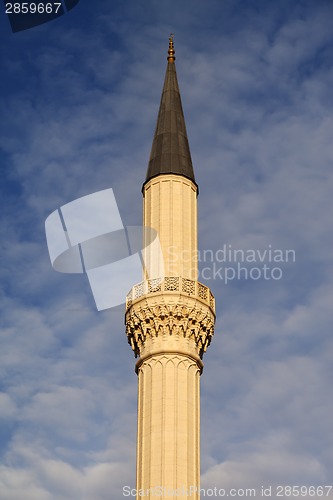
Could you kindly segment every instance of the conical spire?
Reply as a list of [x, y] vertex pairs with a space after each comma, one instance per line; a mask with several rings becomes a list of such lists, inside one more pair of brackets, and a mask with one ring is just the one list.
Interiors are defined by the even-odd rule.
[[168, 62], [155, 133], [154, 137], [147, 171], [146, 182], [153, 177], [162, 174], [173, 174], [185, 176], [195, 182], [194, 174], [189, 146], [181, 100], [177, 78], [175, 63], [175, 52], [173, 42], [173, 34], [169, 39]]

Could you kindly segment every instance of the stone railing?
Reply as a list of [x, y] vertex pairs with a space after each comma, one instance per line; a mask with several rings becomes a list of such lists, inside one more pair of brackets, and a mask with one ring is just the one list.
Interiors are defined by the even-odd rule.
[[211, 291], [207, 286], [202, 284], [197, 281], [181, 277], [165, 277], [164, 279], [158, 278], [144, 281], [134, 286], [128, 294], [126, 298], [126, 311], [130, 308], [133, 302], [146, 295], [158, 294], [168, 294], [177, 292], [188, 296], [195, 297], [206, 303], [212, 310], [215, 314], [215, 299]]

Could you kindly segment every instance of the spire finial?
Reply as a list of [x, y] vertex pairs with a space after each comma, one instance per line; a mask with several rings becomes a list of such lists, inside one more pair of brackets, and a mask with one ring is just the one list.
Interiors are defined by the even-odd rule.
[[175, 53], [173, 40], [174, 36], [175, 35], [171, 33], [169, 39], [169, 43], [168, 56], [167, 58], [168, 62], [173, 63], [175, 60]]

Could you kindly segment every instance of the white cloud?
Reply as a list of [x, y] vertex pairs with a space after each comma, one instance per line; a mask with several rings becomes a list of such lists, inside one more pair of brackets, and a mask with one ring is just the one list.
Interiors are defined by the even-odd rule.
[[4, 393], [0, 393], [0, 420], [6, 420], [10, 419], [15, 418], [17, 411], [16, 405], [15, 404], [8, 394]]
[[28, 500], [53, 500], [54, 498], [53, 494], [49, 492], [38, 484], [32, 472], [26, 469], [17, 469], [10, 467], [0, 466], [0, 477], [1, 493], [3, 497], [9, 500], [17, 500], [20, 498], [24, 498]]

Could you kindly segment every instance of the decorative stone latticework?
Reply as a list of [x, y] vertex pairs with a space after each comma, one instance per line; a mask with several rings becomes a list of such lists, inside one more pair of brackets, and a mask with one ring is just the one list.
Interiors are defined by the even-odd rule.
[[[128, 340], [136, 356], [145, 357], [157, 352], [182, 352], [187, 355], [202, 358], [210, 343], [214, 332], [215, 313], [214, 308], [214, 299], [208, 287], [192, 280], [175, 277], [168, 277], [164, 281], [152, 280], [136, 285], [127, 297], [126, 330]], [[151, 282], [155, 282], [153, 288]]]
[[159, 292], [167, 295], [171, 292], [179, 292], [183, 295], [197, 297], [210, 307], [210, 308], [215, 316], [215, 299], [209, 288], [198, 281], [178, 276], [170, 276], [172, 277], [157, 278], [144, 281], [136, 285], [131, 289], [126, 298], [126, 312], [133, 303], [144, 295], [156, 294]]

